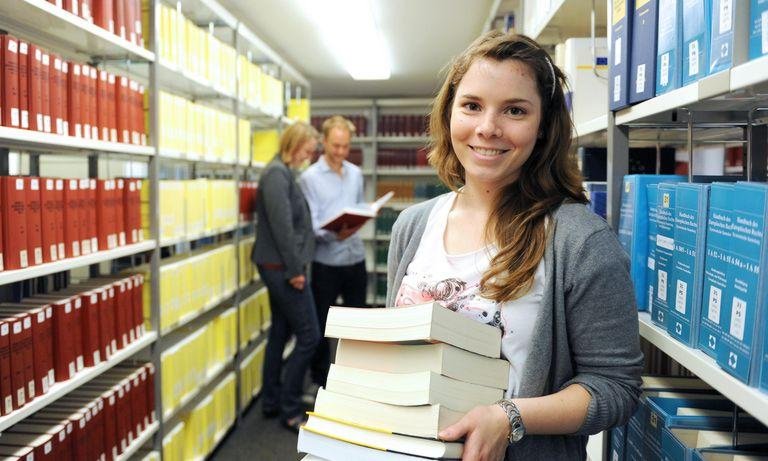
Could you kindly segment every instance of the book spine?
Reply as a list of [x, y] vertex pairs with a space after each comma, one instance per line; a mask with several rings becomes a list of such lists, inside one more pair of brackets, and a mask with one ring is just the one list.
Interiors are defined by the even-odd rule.
[[659, 189], [657, 208], [656, 269], [657, 277], [652, 309], [652, 321], [666, 330], [670, 295], [671, 272], [674, 266], [674, 253], [675, 243], [674, 239], [675, 225], [674, 217], [675, 209], [675, 196], [676, 188], [675, 184], [661, 183]]
[[658, 0], [649, 0], [647, 1], [635, 1], [635, 6], [633, 10], [632, 27], [632, 42], [630, 46], [630, 60], [631, 64], [630, 77], [629, 100], [633, 104], [654, 97], [655, 88], [657, 40], [658, 20]]
[[617, 110], [627, 106], [629, 101], [630, 56], [631, 52], [632, 22], [634, 6], [634, 0], [611, 0], [611, 6], [611, 40], [613, 41], [609, 58], [609, 110]]
[[18, 40], [14, 37], [4, 33], [1, 37], [2, 49], [0, 56], [2, 64], [2, 124], [7, 127], [19, 128], [21, 125], [19, 103], [19, 69]]
[[27, 244], [27, 226], [25, 209], [26, 205], [26, 196], [23, 177], [0, 177], [0, 185], [2, 192], [2, 200], [1, 204], [3, 215], [3, 229], [5, 265], [5, 269], [19, 269], [29, 267]]
[[658, 17], [657, 51], [656, 56], [656, 75], [655, 94], [660, 95], [681, 86], [681, 79], [682, 59], [681, 55], [683, 30], [682, 25], [681, 4], [683, 0], [659, 0]]
[[19, 76], [19, 99], [20, 121], [20, 127], [23, 129], [30, 129], [29, 118], [29, 81], [30, 77], [29, 64], [29, 43], [20, 40], [18, 43], [18, 48], [19, 52], [18, 56]]
[[51, 55], [43, 50], [42, 54], [41, 67], [41, 89], [42, 101], [41, 110], [43, 117], [43, 131], [47, 133], [53, 133], [51, 114], [51, 93], [50, 89], [52, 74]]
[[40, 187], [40, 178], [34, 177], [24, 177], [26, 202], [25, 211], [27, 222], [27, 248], [29, 252], [30, 260], [30, 265], [38, 265], [43, 263], [42, 228], [41, 196]]

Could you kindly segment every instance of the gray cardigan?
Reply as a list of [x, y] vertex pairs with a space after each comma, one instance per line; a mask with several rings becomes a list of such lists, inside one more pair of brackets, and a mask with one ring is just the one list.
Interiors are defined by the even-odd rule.
[[302, 191], [297, 183], [293, 173], [278, 155], [265, 167], [259, 181], [259, 188], [255, 206], [257, 220], [256, 239], [251, 256], [252, 261], [256, 264], [264, 263], [284, 265], [286, 280], [306, 273], [306, 267], [313, 257], [315, 241], [310, 212]]
[[[553, 226], [545, 251], [545, 284], [542, 305], [521, 380], [518, 397], [532, 397], [552, 394], [574, 383], [581, 385], [592, 395], [586, 419], [577, 433], [569, 436], [527, 436], [519, 443], [508, 447], [506, 460], [574, 460], [586, 459], [586, 436], [625, 423], [634, 411], [638, 400], [643, 357], [640, 351], [638, 321], [627, 257], [606, 222], [580, 204], [563, 204], [553, 213]], [[387, 305], [392, 305], [406, 270], [416, 253], [430, 213], [437, 198], [409, 208], [402, 212], [393, 227], [388, 258], [388, 282]]]

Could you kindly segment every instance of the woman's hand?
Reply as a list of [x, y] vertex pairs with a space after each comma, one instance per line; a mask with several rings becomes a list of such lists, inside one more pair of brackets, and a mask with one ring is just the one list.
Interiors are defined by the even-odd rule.
[[303, 275], [299, 275], [289, 279], [289, 284], [294, 288], [299, 291], [303, 290], [304, 287], [306, 282], [306, 277]]
[[446, 441], [455, 441], [465, 436], [462, 460], [467, 461], [498, 461], [503, 460], [508, 443], [509, 427], [509, 421], [503, 409], [499, 405], [477, 406], [469, 412], [458, 422], [446, 428], [438, 434], [440, 439]]

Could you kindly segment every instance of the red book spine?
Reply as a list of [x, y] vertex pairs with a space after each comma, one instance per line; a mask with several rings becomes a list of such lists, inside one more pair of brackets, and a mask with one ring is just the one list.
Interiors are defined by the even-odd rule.
[[145, 113], [144, 107], [145, 91], [145, 87], [140, 84], [139, 86], [138, 109], [139, 109], [138, 118], [138, 123], [140, 134], [140, 144], [146, 147], [147, 143], [147, 131]]
[[25, 210], [26, 206], [26, 197], [24, 183], [24, 179], [20, 177], [0, 177], [0, 185], [2, 192], [0, 207], [2, 207], [4, 248], [6, 269], [15, 269], [26, 268], [29, 264], [27, 248], [27, 227]]
[[58, 260], [58, 224], [56, 216], [57, 212], [57, 201], [55, 185], [56, 180], [52, 178], [41, 178], [41, 211], [43, 256], [44, 262], [52, 262]]
[[69, 69], [69, 63], [63, 59], [59, 83], [59, 91], [61, 102], [61, 109], [60, 114], [62, 118], [62, 127], [63, 135], [70, 135], [69, 122], [69, 98], [67, 85]]
[[130, 142], [135, 145], [140, 145], [140, 135], [138, 125], [138, 114], [141, 110], [137, 107], [138, 91], [138, 83], [133, 80], [129, 80], [128, 105], [128, 124], [130, 135]]
[[72, 257], [76, 257], [81, 255], [80, 248], [80, 237], [79, 233], [80, 227], [78, 223], [80, 216], [79, 208], [80, 206], [78, 190], [79, 181], [76, 179], [67, 179], [64, 183], [64, 231], [66, 252]]
[[113, 0], [113, 11], [115, 23], [115, 30], [117, 35], [124, 39], [127, 39], [127, 35], [125, 13], [124, 0]]
[[136, 335], [134, 317], [135, 299], [136, 293], [134, 289], [134, 281], [133, 277], [128, 277], [123, 280], [126, 290], [126, 308], [124, 314], [124, 319], [125, 327], [128, 337], [128, 342], [131, 343], [136, 340]]
[[0, 401], [2, 404], [0, 408], [2, 415], [6, 415], [10, 413], [14, 410], [13, 400], [13, 396], [11, 364], [10, 339], [10, 324], [3, 319], [0, 323]]
[[130, 420], [130, 410], [128, 398], [126, 396], [126, 392], [122, 384], [117, 384], [117, 389], [116, 408], [117, 412], [116, 427], [116, 432], [120, 441], [120, 451], [124, 452], [133, 438], [131, 432], [129, 418]]
[[133, 244], [138, 242], [138, 235], [134, 226], [132, 212], [132, 197], [135, 191], [136, 185], [135, 180], [130, 178], [125, 180], [125, 187], [123, 191], [122, 200], [123, 219], [126, 236], [126, 240], [128, 244]]
[[138, 39], [138, 43], [141, 48], [145, 47], [145, 43], [143, 34], [142, 19], [142, 4], [141, 0], [133, 0], [135, 3], [136, 18], [135, 23], [135, 28], [137, 32]]
[[99, 179], [97, 181], [96, 210], [97, 236], [101, 249], [112, 249], [111, 244], [113, 240], [110, 231], [108, 223], [109, 207], [109, 192], [113, 180]]
[[48, 385], [51, 386], [56, 382], [55, 374], [53, 349], [54, 345], [53, 332], [53, 307], [50, 305], [46, 305], [44, 309], [46, 322], [44, 347], [48, 353], [45, 360], [45, 367], [47, 370]]
[[0, 53], [0, 60], [2, 64], [2, 125], [9, 127], [20, 127], [19, 96], [19, 75], [18, 52], [18, 42], [16, 38], [7, 34], [2, 34], [2, 53]]
[[121, 280], [114, 283], [116, 295], [115, 330], [121, 350], [129, 345], [129, 338], [128, 331], [129, 327], [127, 324], [126, 313], [130, 312], [132, 300], [127, 295], [126, 286], [125, 282]]
[[123, 198], [126, 190], [125, 184], [125, 180], [121, 179], [116, 179], [115, 182], [116, 187], [113, 201], [114, 205], [115, 232], [117, 236], [117, 242], [118, 246], [126, 246], [126, 222], [124, 218], [124, 202]]
[[98, 365], [101, 361], [100, 343], [99, 322], [99, 310], [100, 308], [98, 292], [94, 291], [83, 294], [83, 313], [81, 323], [83, 343], [84, 361], [84, 365], [88, 367]]
[[133, 304], [133, 323], [135, 331], [135, 335], [138, 340], [144, 333], [143, 299], [144, 291], [144, 277], [140, 274], [136, 274], [132, 276], [134, 280], [133, 291], [134, 289]]
[[137, 438], [144, 428], [144, 409], [145, 407], [142, 392], [144, 391], [139, 377], [137, 373], [134, 373], [131, 378], [131, 388], [130, 399], [131, 403], [132, 425], [135, 431]]
[[91, 130], [89, 108], [90, 110], [90, 103], [88, 95], [88, 84], [90, 77], [90, 66], [83, 64], [81, 67], [77, 85], [79, 93], [79, 117], [82, 124], [83, 136], [86, 139], [91, 139], [92, 130]]
[[128, 78], [117, 75], [116, 96], [115, 100], [116, 104], [118, 142], [125, 143], [130, 143], [129, 112], [129, 97]]
[[27, 248], [31, 257], [30, 265], [38, 265], [43, 263], [42, 228], [41, 196], [40, 189], [40, 178], [34, 177], [25, 177], [25, 193], [26, 203], [25, 212], [27, 220]]
[[24, 338], [23, 325], [23, 320], [16, 317], [9, 317], [5, 320], [10, 324], [10, 346], [11, 380], [12, 392], [15, 408], [21, 408], [26, 402], [26, 382], [24, 372], [24, 347], [23, 342]]
[[97, 25], [114, 34], [115, 32], [115, 25], [113, 15], [113, 5], [112, 0], [95, 0], [94, 7], [94, 20]]
[[20, 123], [22, 129], [30, 129], [29, 120], [29, 81], [30, 77], [29, 72], [29, 43], [20, 40], [18, 45], [19, 55], [18, 59], [19, 67], [19, 95]]
[[53, 383], [54, 374], [51, 357], [52, 357], [52, 308], [46, 305], [33, 314], [33, 324], [32, 328], [33, 340], [33, 348], [35, 364], [35, 379], [41, 393], [47, 393], [50, 387]]
[[76, 63], [71, 63], [70, 70], [67, 79], [68, 109], [68, 116], [70, 129], [69, 136], [84, 137], [83, 133], [80, 103], [81, 97], [79, 86], [80, 84], [81, 65]]
[[150, 416], [150, 420], [153, 424], [157, 419], [155, 408], [155, 367], [151, 362], [144, 365], [147, 370], [147, 400], [149, 407]]
[[109, 123], [108, 90], [108, 72], [101, 70], [99, 70], [97, 85], [97, 98], [98, 102], [97, 107], [98, 123], [100, 139], [106, 141], [110, 140], [109, 129]]
[[99, 324], [101, 353], [106, 361], [112, 356], [113, 352], [111, 345], [112, 335], [109, 312], [113, 309], [114, 300], [109, 297], [108, 289], [105, 287], [100, 287], [100, 294]]
[[145, 429], [152, 423], [150, 415], [150, 408], [147, 399], [148, 372], [144, 366], [136, 370], [140, 380], [139, 389], [139, 411], [142, 416], [143, 426]]
[[41, 111], [43, 115], [43, 122], [44, 130], [47, 134], [52, 132], [51, 109], [50, 79], [52, 74], [51, 69], [50, 54], [44, 51], [42, 54], [41, 79], [41, 90], [42, 100]]
[[58, 255], [59, 259], [64, 259], [67, 257], [67, 253], [66, 249], [67, 245], [65, 235], [65, 213], [66, 203], [64, 193], [64, 179], [56, 179], [55, 182], [56, 206], [56, 211], [55, 216], [57, 228], [57, 237]]
[[24, 362], [24, 377], [26, 385], [27, 397], [31, 401], [37, 394], [37, 392], [35, 384], [36, 380], [34, 364], [34, 347], [32, 333], [32, 319], [29, 314], [17, 314], [22, 320], [23, 329], [22, 330], [22, 343]]
[[118, 457], [120, 452], [116, 428], [117, 412], [116, 403], [116, 393], [112, 390], [110, 390], [104, 394], [104, 405], [103, 409], [104, 417], [104, 438], [105, 448], [109, 459], [113, 461]]
[[56, 382], [64, 381], [72, 378], [77, 373], [73, 348], [72, 327], [72, 313], [73, 309], [71, 299], [53, 304], [53, 351], [55, 378]]
[[87, 196], [87, 201], [89, 221], [88, 222], [88, 235], [90, 236], [91, 246], [91, 251], [95, 252], [99, 251], [98, 237], [97, 222], [96, 224], [97, 214], [96, 206], [97, 180], [94, 178], [90, 178]]
[[51, 59], [52, 63], [49, 88], [50, 94], [50, 102], [52, 122], [52, 130], [57, 134], [64, 135], [68, 134], [64, 130], [64, 117], [65, 107], [62, 100], [62, 80], [63, 76], [62, 65], [62, 61], [60, 57], [52, 54]]
[[64, 0], [64, 6], [65, 10], [75, 15], [79, 15], [79, 0]]
[[72, 304], [73, 308], [71, 312], [72, 318], [71, 324], [73, 329], [69, 332], [72, 337], [72, 344], [73, 354], [75, 361], [76, 372], [81, 371], [84, 367], [83, 340], [82, 329], [83, 301], [81, 296], [77, 295], [72, 297], [74, 298]]
[[97, 140], [100, 135], [98, 121], [97, 90], [98, 70], [91, 66], [89, 69], [88, 89], [89, 111], [89, 119], [91, 126], [91, 138]]
[[133, 43], [138, 45], [138, 41], [135, 28], [135, 21], [134, 2], [131, 0], [123, 0], [124, 11], [124, 16], [126, 31], [126, 39]]
[[28, 90], [29, 106], [30, 128], [36, 131], [44, 131], [42, 108], [41, 70], [42, 64], [42, 51], [36, 46], [30, 43], [29, 47], [28, 64]]
[[109, 297], [108, 309], [104, 310], [104, 322], [100, 324], [103, 326], [107, 333], [111, 354], [115, 354], [118, 349], [118, 334], [116, 330], [116, 319], [118, 307], [115, 287], [111, 284], [106, 286], [105, 287]]
[[80, 250], [82, 255], [86, 255], [91, 253], [91, 242], [90, 237], [88, 234], [88, 221], [89, 215], [87, 194], [88, 195], [89, 182], [88, 178], [79, 178], [78, 190], [76, 193], [78, 204], [78, 233], [80, 241]]

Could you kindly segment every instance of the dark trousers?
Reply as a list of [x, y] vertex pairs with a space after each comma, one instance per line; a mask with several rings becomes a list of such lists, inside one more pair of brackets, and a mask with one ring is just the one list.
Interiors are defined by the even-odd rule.
[[311, 284], [316, 306], [318, 319], [321, 331], [321, 338], [311, 363], [311, 375], [314, 383], [321, 386], [325, 385], [330, 365], [330, 349], [328, 340], [324, 336], [325, 326], [330, 305], [335, 305], [339, 294], [343, 299], [342, 305], [353, 307], [366, 307], [367, 277], [365, 261], [359, 263], [347, 266], [330, 266], [313, 261]]
[[[288, 419], [303, 413], [301, 400], [305, 375], [320, 338], [320, 331], [312, 293], [309, 287], [305, 286], [300, 292], [289, 284], [284, 270], [269, 270], [258, 264], [257, 269], [268, 290], [272, 317], [272, 323], [268, 335], [263, 368], [262, 408], [266, 411], [279, 409], [282, 418]], [[292, 333], [296, 338], [296, 346], [284, 365], [282, 356], [286, 343]], [[283, 381], [281, 387], [281, 377], [284, 373]]]

